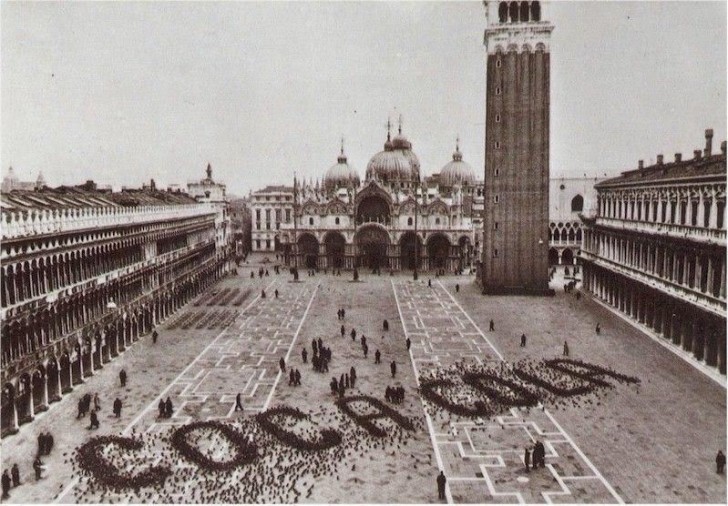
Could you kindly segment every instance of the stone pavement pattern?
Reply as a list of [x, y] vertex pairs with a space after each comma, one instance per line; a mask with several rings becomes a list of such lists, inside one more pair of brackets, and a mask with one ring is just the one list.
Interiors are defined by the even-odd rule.
[[[511, 409], [511, 416], [500, 416], [492, 420], [479, 419], [454, 422], [437, 415], [434, 406], [428, 405], [428, 413], [434, 433], [435, 444], [444, 468], [453, 502], [516, 502], [523, 503], [552, 502], [618, 502], [622, 500], [557, 424], [548, 411]], [[419, 379], [431, 370], [449, 366], [462, 361], [480, 363], [502, 360], [499, 353], [445, 289], [437, 282], [430, 289], [422, 283], [399, 281], [393, 284], [407, 337], [413, 341], [411, 352], [413, 366]], [[525, 447], [534, 443], [539, 438], [546, 447], [546, 468], [526, 473], [522, 456]]]

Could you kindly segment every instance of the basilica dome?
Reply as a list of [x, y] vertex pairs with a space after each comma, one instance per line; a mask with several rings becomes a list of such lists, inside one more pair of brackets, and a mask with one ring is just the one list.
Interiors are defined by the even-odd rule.
[[410, 183], [419, 182], [420, 176], [420, 161], [411, 149], [412, 145], [402, 133], [400, 126], [399, 134], [391, 140], [389, 132], [383, 150], [372, 157], [367, 166], [366, 175], [366, 180], [375, 179], [387, 183], [392, 183], [396, 182], [405, 183]]
[[358, 187], [360, 183], [360, 179], [358, 174], [355, 169], [348, 164], [346, 154], [345, 156], [342, 141], [341, 153], [337, 159], [337, 163], [328, 169], [324, 178], [324, 187], [327, 192], [334, 192], [339, 188]]
[[440, 183], [445, 187], [451, 187], [457, 185], [474, 185], [476, 181], [475, 173], [470, 165], [462, 160], [462, 154], [459, 149], [459, 141], [456, 145], [456, 149], [453, 155], [453, 160], [445, 165], [441, 170], [440, 175]]

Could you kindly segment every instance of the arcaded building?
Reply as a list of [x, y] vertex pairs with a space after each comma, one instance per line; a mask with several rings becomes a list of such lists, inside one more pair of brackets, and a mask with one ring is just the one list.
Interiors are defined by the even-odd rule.
[[554, 25], [545, 20], [541, 2], [487, 2], [486, 7], [487, 26], [484, 39], [487, 53], [483, 249], [481, 271], [478, 276], [485, 294], [523, 293], [540, 294], [548, 292], [549, 271], [548, 258], [549, 214], [549, 122], [550, 100], [550, 40]]
[[2, 206], [1, 284], [2, 402], [1, 428], [3, 436], [17, 431], [19, 424], [32, 420], [36, 413], [43, 411], [100, 367], [131, 345], [158, 323], [225, 273], [229, 264], [227, 253], [216, 244], [216, 219], [218, 212], [213, 203], [202, 203], [181, 192], [173, 193], [148, 189], [117, 192], [101, 191], [90, 181], [82, 187], [45, 188], [37, 191], [17, 190], [0, 194]]
[[357, 267], [387, 270], [423, 269], [427, 270], [444, 269], [449, 272], [470, 267], [475, 258], [475, 234], [474, 221], [480, 219], [480, 212], [474, 210], [478, 198], [475, 174], [457, 145], [451, 159], [438, 172], [427, 178], [422, 177], [420, 163], [410, 141], [403, 135], [401, 124], [394, 138], [389, 131], [383, 149], [369, 160], [363, 180], [348, 160], [342, 147], [336, 163], [326, 171], [322, 184], [299, 184], [297, 180], [294, 185], [295, 221], [281, 221], [279, 238], [287, 264], [301, 267], [351, 269]]
[[712, 153], [712, 130], [707, 130], [705, 151], [696, 150], [692, 159], [684, 160], [678, 152], [673, 161], [667, 163], [662, 155], [657, 155], [657, 163], [646, 167], [640, 162], [637, 169], [624, 172], [619, 176], [596, 184], [598, 208], [593, 216], [584, 215], [585, 228], [582, 256], [584, 263], [583, 282], [586, 289], [600, 299], [647, 327], [667, 341], [689, 352], [697, 359], [726, 373], [726, 142], [721, 143], [721, 153]]

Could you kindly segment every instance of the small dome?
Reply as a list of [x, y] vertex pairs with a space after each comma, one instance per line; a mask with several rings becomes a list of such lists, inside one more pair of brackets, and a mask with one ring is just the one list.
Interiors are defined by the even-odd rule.
[[333, 192], [340, 188], [352, 186], [357, 187], [360, 183], [360, 179], [358, 174], [355, 169], [348, 164], [346, 154], [345, 156], [342, 142], [341, 153], [337, 159], [337, 163], [328, 169], [324, 178], [324, 187], [327, 192]]
[[453, 160], [444, 166], [440, 173], [440, 181], [443, 186], [450, 187], [457, 185], [474, 185], [476, 181], [475, 174], [471, 166], [462, 160], [462, 154], [459, 149], [459, 140], [456, 145], [456, 149], [453, 155]]

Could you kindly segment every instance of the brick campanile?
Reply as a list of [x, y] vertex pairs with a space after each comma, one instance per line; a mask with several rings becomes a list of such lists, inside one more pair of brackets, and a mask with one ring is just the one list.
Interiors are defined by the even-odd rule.
[[543, 3], [538, 1], [508, 2], [485, 1], [487, 23], [484, 38], [487, 55], [484, 199], [484, 230], [481, 281], [484, 294], [548, 294], [549, 157], [550, 61], [550, 37], [554, 27], [549, 21], [543, 21]]

